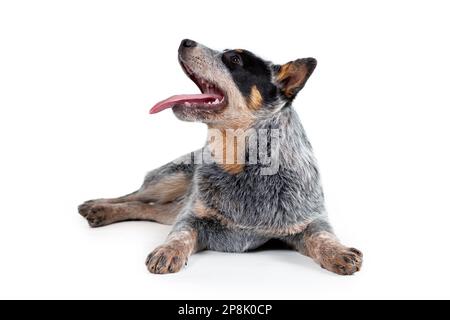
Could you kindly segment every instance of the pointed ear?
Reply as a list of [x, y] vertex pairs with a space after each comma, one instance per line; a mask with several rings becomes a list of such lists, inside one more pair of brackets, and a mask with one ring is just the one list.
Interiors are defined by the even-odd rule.
[[312, 73], [316, 67], [317, 63], [316, 59], [312, 58], [306, 58], [302, 59], [298, 59], [276, 67], [275, 70], [275, 79], [278, 84], [280, 88], [282, 93], [289, 99], [294, 99], [297, 94], [304, 86], [309, 77]]

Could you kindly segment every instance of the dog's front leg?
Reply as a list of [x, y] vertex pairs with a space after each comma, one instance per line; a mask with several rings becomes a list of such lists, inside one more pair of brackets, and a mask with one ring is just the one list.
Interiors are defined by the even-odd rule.
[[146, 261], [146, 266], [151, 273], [160, 274], [174, 273], [180, 271], [183, 266], [187, 264], [189, 256], [199, 250], [198, 237], [198, 232], [191, 226], [186, 223], [188, 222], [182, 222], [177, 225], [168, 237], [165, 243], [154, 250], [148, 257]]
[[292, 236], [286, 237], [284, 240], [299, 252], [310, 257], [323, 268], [335, 273], [342, 275], [351, 275], [360, 270], [362, 265], [363, 257], [362, 252], [354, 248], [343, 245], [334, 234], [330, 225], [326, 219], [317, 219], [309, 224], [303, 232]]

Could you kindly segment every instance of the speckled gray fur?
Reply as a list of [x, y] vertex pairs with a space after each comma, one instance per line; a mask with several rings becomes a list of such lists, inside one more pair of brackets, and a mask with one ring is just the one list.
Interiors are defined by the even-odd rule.
[[[231, 252], [240, 252], [258, 247], [266, 241], [274, 237], [280, 237], [279, 233], [261, 235], [257, 229], [274, 229], [278, 230], [293, 225], [311, 221], [318, 218], [326, 219], [323, 194], [316, 162], [312, 153], [311, 146], [305, 134], [295, 110], [289, 106], [272, 118], [257, 123], [256, 128], [262, 128], [281, 129], [280, 150], [280, 169], [275, 175], [261, 175], [259, 171], [265, 166], [260, 164], [252, 165], [247, 165], [244, 171], [235, 175], [227, 173], [216, 164], [197, 165], [195, 169], [192, 192], [187, 203], [174, 227], [174, 233], [181, 228], [193, 226], [196, 230], [200, 230], [202, 246], [208, 249]], [[222, 215], [243, 228], [235, 228], [219, 227], [215, 221], [206, 221], [195, 217], [190, 206], [199, 197], [208, 207], [218, 210]]]
[[[201, 149], [179, 158], [147, 174], [140, 189], [126, 196], [113, 199], [101, 199], [88, 201], [79, 206], [79, 212], [94, 227], [132, 219], [150, 220], [174, 224], [166, 242], [151, 253], [145, 263], [151, 273], [169, 273], [179, 271], [190, 255], [203, 249], [227, 252], [243, 252], [257, 248], [272, 239], [282, 240], [296, 250], [311, 257], [324, 268], [342, 275], [352, 274], [360, 269], [363, 255], [359, 250], [341, 245], [335, 236], [327, 217], [318, 168], [311, 146], [292, 103], [295, 96], [303, 87], [316, 65], [315, 58], [301, 59], [279, 66], [263, 60], [246, 51], [241, 50], [218, 52], [191, 41], [181, 43], [179, 53], [180, 64], [192, 79], [201, 76], [204, 81], [218, 85], [227, 97], [227, 106], [219, 110], [181, 105], [173, 106], [173, 113], [182, 120], [205, 122], [210, 130], [215, 129], [241, 128], [254, 130], [267, 136], [253, 145], [248, 140], [245, 146], [245, 163], [240, 167], [230, 169], [215, 159], [211, 161], [198, 161], [205, 155], [212, 154], [210, 141]], [[255, 151], [270, 150], [267, 163], [259, 151], [255, 162], [249, 160]], [[242, 56], [239, 66], [228, 65], [238, 62], [233, 54]], [[248, 70], [240, 69], [245, 63], [249, 65]]]

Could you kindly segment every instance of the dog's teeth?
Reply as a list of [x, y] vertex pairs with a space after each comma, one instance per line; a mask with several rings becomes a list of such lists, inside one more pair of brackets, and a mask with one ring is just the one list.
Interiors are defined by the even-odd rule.
[[218, 104], [219, 103], [219, 99], [215, 99], [214, 104]]

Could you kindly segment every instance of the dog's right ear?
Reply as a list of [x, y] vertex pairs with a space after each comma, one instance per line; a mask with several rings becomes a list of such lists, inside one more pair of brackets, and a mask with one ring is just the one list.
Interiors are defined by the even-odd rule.
[[275, 80], [283, 95], [289, 100], [293, 100], [297, 94], [304, 86], [306, 82], [316, 67], [317, 63], [316, 59], [312, 58], [304, 58], [289, 62], [283, 65], [274, 66], [275, 76]]

